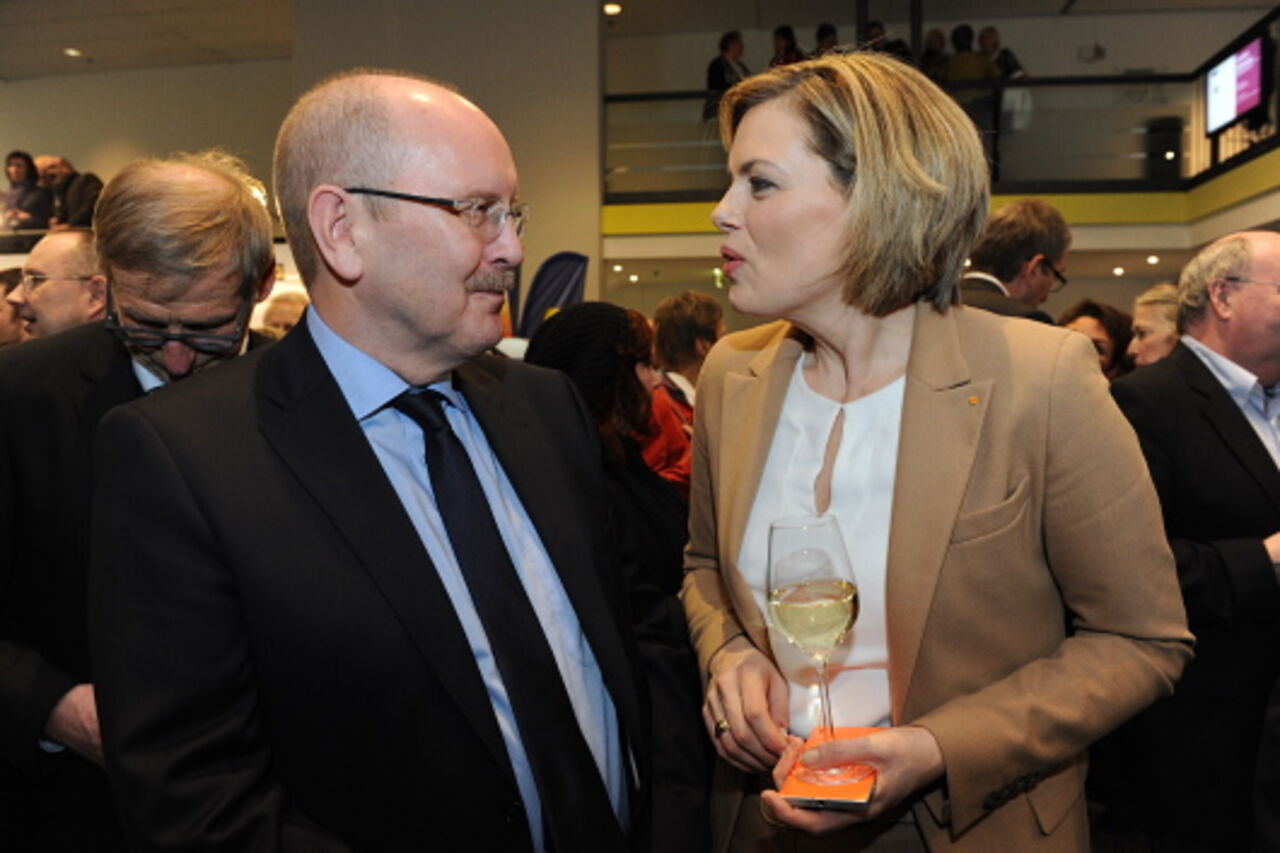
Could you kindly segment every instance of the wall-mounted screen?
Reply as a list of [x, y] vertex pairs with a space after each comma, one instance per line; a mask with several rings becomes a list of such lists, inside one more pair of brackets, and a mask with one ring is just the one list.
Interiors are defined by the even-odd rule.
[[1208, 134], [1217, 133], [1249, 112], [1263, 105], [1264, 93], [1263, 56], [1264, 38], [1259, 35], [1209, 70], [1206, 81], [1207, 125], [1206, 130]]

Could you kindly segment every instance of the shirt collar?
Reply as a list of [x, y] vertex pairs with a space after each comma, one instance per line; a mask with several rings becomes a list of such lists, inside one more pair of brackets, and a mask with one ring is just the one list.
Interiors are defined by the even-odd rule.
[[[398, 396], [412, 387], [388, 367], [348, 342], [325, 323], [314, 303], [306, 309], [304, 323], [323, 359], [357, 420], [362, 420], [379, 412]], [[465, 409], [465, 399], [453, 388], [451, 374], [444, 379], [427, 387], [443, 394], [452, 405]]]
[[[150, 393], [169, 384], [169, 380], [164, 376], [158, 373], [145, 363], [131, 356], [131, 368], [144, 393]], [[238, 355], [243, 355], [247, 351], [249, 343], [249, 334], [246, 334]], [[214, 362], [209, 367], [217, 366], [218, 362]]]
[[1007, 287], [997, 278], [987, 273], [978, 271], [971, 271], [964, 274], [963, 278], [968, 279], [975, 279], [985, 281], [994, 284], [1007, 297], [1011, 298]]
[[1268, 418], [1272, 415], [1270, 404], [1274, 403], [1274, 388], [1271, 393], [1262, 386], [1255, 375], [1243, 367], [1189, 335], [1184, 335], [1180, 340], [1197, 355], [1236, 403], [1240, 407], [1252, 406]]

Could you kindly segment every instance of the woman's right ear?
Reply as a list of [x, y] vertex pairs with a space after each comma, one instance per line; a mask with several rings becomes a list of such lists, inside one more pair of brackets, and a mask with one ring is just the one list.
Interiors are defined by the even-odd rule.
[[313, 190], [308, 200], [307, 214], [312, 236], [318, 251], [326, 265], [340, 281], [353, 282], [362, 277], [364, 265], [355, 231], [355, 224], [359, 216], [367, 214], [353, 197], [338, 187], [330, 185], [320, 185]]

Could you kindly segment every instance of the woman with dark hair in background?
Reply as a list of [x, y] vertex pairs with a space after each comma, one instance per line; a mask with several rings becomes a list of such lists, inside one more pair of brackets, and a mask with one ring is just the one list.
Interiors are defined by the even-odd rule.
[[1115, 380], [1133, 369], [1126, 356], [1132, 334], [1132, 318], [1126, 313], [1109, 305], [1086, 298], [1063, 313], [1057, 322], [1059, 326], [1083, 333], [1093, 344], [1103, 374], [1110, 380]]
[[53, 198], [50, 191], [37, 185], [38, 173], [32, 157], [26, 151], [14, 150], [5, 157], [5, 172], [10, 186], [4, 197], [3, 212], [4, 223], [11, 229], [45, 229], [52, 213]]
[[770, 68], [801, 61], [805, 58], [799, 47], [792, 27], [788, 25], [779, 25], [773, 32], [774, 53], [769, 63]]
[[687, 503], [675, 486], [657, 475], [642, 458], [641, 443], [653, 428], [651, 394], [644, 377], [651, 371], [653, 334], [647, 319], [637, 312], [604, 302], [584, 302], [565, 308], [543, 322], [529, 342], [525, 363], [561, 370], [570, 377], [584, 401], [599, 433], [607, 482], [620, 524], [620, 540], [630, 577], [633, 615], [642, 664], [649, 682], [653, 722], [654, 766], [654, 849], [676, 853], [705, 853], [708, 847], [707, 796], [710, 750], [702, 733], [698, 713], [702, 692], [682, 610], [677, 598], [682, 578], [682, 554], [687, 535]]

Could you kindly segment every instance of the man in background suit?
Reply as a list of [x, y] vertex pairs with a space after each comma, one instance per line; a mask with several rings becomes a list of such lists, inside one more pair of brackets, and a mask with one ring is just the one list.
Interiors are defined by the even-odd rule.
[[53, 214], [49, 223], [50, 231], [71, 228], [87, 228], [92, 226], [95, 206], [103, 188], [102, 180], [92, 172], [79, 173], [67, 158], [56, 155], [42, 155], [35, 158], [40, 185], [48, 188], [53, 194]]
[[1071, 242], [1071, 233], [1061, 214], [1050, 205], [1037, 199], [1024, 199], [1007, 205], [991, 215], [970, 256], [970, 265], [960, 284], [963, 304], [1008, 316], [1022, 317], [1052, 324], [1051, 316], [1038, 309], [1051, 294], [1067, 284], [1063, 270], [1063, 260]]
[[[242, 353], [250, 308], [272, 287], [274, 266], [270, 219], [242, 166], [224, 155], [210, 154], [134, 162], [120, 172], [103, 193], [96, 247], [87, 244], [91, 267], [102, 269], [110, 280], [105, 322], [95, 322], [0, 352], [0, 790], [0, 848], [27, 851], [83, 851], [117, 849], [120, 843], [106, 788], [85, 625], [85, 587], [90, 558], [91, 443], [100, 419], [110, 408]], [[60, 232], [45, 241], [81, 241], [80, 232]]]
[[330, 78], [303, 96], [286, 118], [276, 144], [275, 183], [292, 250], [313, 301], [301, 324], [268, 351], [112, 413], [101, 428], [90, 623], [108, 769], [131, 841], [142, 849], [350, 851], [357, 850], [614, 851], [641, 845], [649, 764], [640, 684], [594, 426], [564, 375], [481, 354], [502, 336], [501, 308], [522, 255], [516, 169], [502, 132], [476, 106], [440, 84], [393, 72], [357, 72]]
[[1264, 709], [1280, 668], [1280, 460], [1275, 392], [1280, 383], [1280, 234], [1247, 231], [1224, 238], [1202, 251], [1184, 269], [1179, 284], [1179, 328], [1184, 337], [1169, 357], [1113, 383], [1113, 394], [1139, 435], [1160, 498], [1191, 627], [1197, 638], [1196, 659], [1187, 667], [1173, 697], [1156, 703], [1139, 722], [1145, 745], [1144, 787], [1150, 802], [1147, 821], [1154, 851], [1246, 850], [1251, 829], [1251, 789]]

